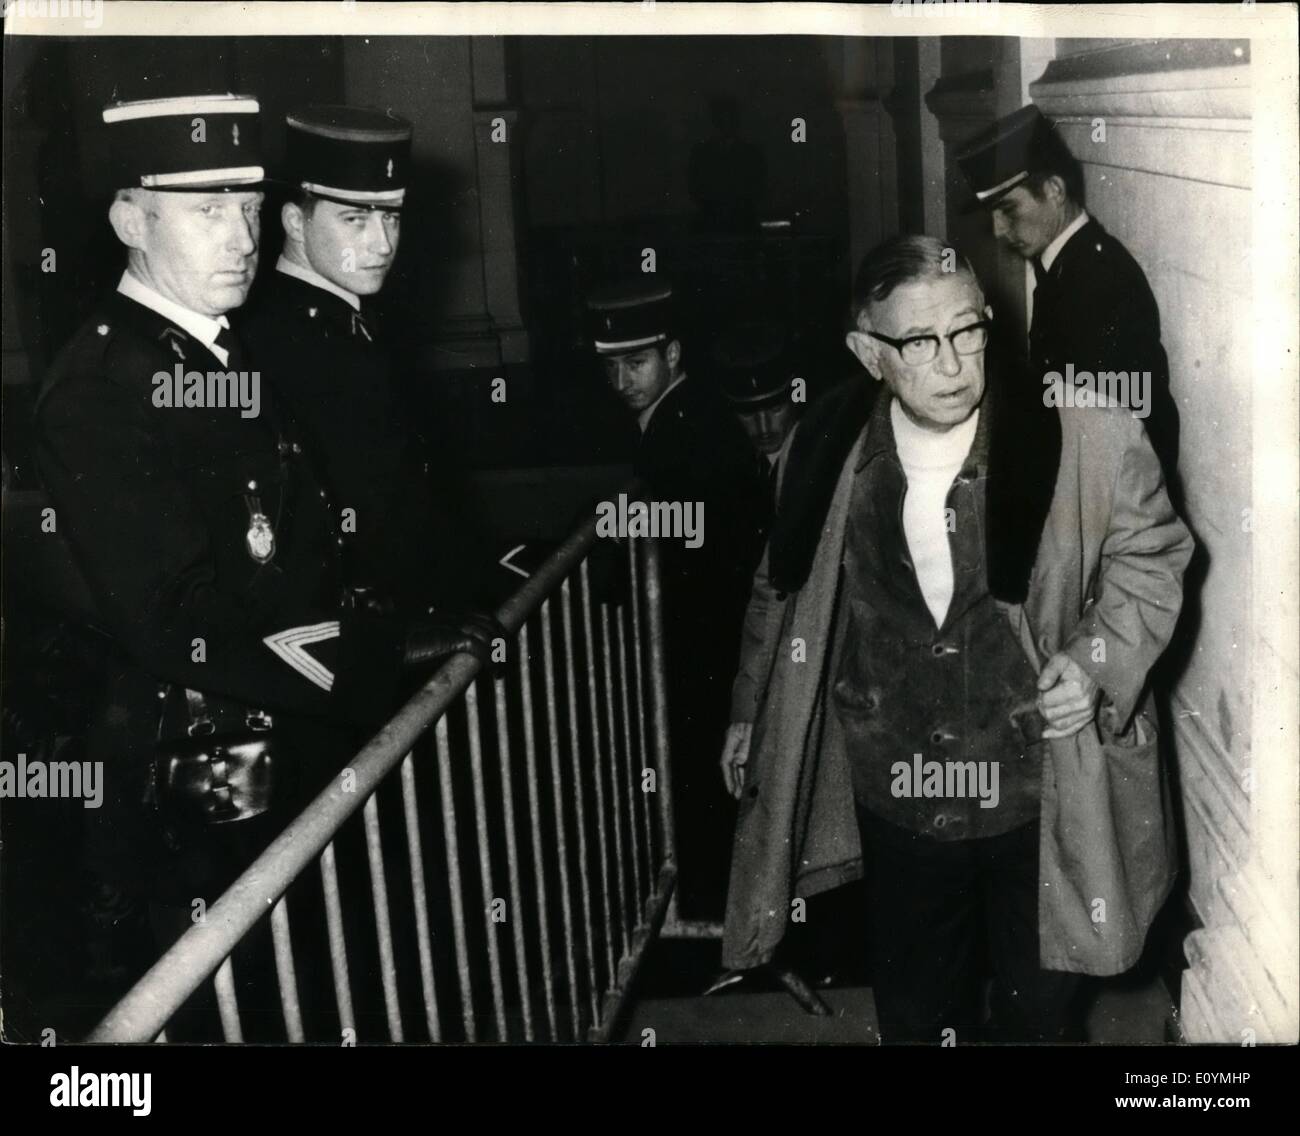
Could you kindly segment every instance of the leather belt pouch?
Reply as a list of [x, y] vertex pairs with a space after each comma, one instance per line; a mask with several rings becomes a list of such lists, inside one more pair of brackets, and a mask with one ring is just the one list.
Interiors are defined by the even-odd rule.
[[192, 691], [171, 687], [166, 690], [148, 798], [159, 811], [176, 820], [215, 825], [243, 821], [262, 814], [272, 807], [276, 784], [283, 772], [282, 757], [276, 745], [272, 718], [265, 712]]

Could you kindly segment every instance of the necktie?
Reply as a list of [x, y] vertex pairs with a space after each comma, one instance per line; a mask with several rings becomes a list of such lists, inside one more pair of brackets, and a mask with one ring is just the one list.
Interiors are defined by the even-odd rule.
[[228, 327], [223, 327], [216, 337], [214, 343], [225, 350], [227, 354], [226, 370], [241, 371], [249, 370], [246, 357], [242, 343], [234, 331]]
[[1036, 287], [1041, 288], [1047, 278], [1047, 271], [1043, 266], [1039, 257], [1036, 256], [1030, 259], [1035, 279]]

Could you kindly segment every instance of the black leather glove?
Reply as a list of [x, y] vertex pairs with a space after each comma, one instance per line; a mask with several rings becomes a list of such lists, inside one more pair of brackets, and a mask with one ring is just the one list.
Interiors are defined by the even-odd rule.
[[494, 640], [508, 638], [505, 628], [492, 616], [479, 612], [463, 613], [440, 613], [423, 618], [412, 625], [407, 633], [403, 662], [406, 667], [420, 667], [460, 652], [472, 654], [485, 664], [490, 663]]

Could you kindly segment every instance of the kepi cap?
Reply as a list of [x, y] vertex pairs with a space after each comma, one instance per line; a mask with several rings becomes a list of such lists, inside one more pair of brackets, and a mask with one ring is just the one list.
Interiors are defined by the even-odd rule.
[[779, 324], [747, 322], [731, 326], [719, 334], [713, 345], [711, 354], [718, 371], [719, 384], [722, 392], [734, 410], [742, 414], [755, 412], [790, 398], [793, 376], [787, 355], [787, 336], [784, 328]]
[[600, 355], [622, 354], [658, 344], [673, 338], [673, 291], [671, 285], [651, 278], [647, 280], [630, 280], [606, 286], [591, 293], [587, 301], [589, 332], [596, 353]]
[[266, 179], [260, 147], [259, 104], [253, 96], [226, 94], [204, 94], [111, 103], [101, 111], [109, 136], [109, 173], [115, 188], [145, 188], [161, 191], [245, 190], [259, 188]]
[[362, 107], [321, 105], [303, 108], [286, 116], [288, 177], [295, 185], [314, 196], [348, 205], [384, 209], [401, 209], [409, 182], [412, 130], [411, 122], [389, 111]]
[[1034, 104], [1030, 104], [995, 122], [971, 140], [957, 152], [956, 159], [974, 195], [964, 206], [963, 211], [968, 212], [978, 208], [989, 208], [1032, 174], [1060, 166], [1061, 160], [1074, 161], [1051, 123]]

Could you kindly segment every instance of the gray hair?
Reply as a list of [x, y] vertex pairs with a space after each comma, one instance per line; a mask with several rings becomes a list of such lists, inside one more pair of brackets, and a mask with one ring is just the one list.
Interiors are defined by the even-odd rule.
[[851, 316], [852, 324], [856, 327], [860, 317], [869, 304], [883, 302], [899, 286], [927, 279], [939, 279], [959, 272], [968, 274], [982, 294], [978, 279], [969, 260], [935, 237], [908, 234], [890, 238], [875, 247], [863, 259], [856, 274], [853, 286]]

